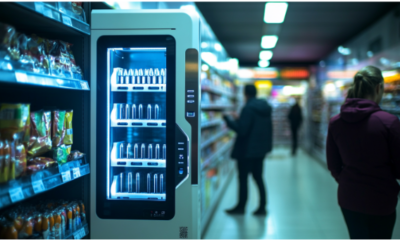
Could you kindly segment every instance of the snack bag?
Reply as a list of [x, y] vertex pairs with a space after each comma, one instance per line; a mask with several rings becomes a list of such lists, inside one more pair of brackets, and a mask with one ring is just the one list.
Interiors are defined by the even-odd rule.
[[64, 139], [65, 133], [64, 125], [65, 119], [65, 111], [61, 111], [57, 110], [52, 112], [52, 146], [55, 147], [59, 147], [62, 143]]
[[86, 154], [79, 152], [81, 151], [75, 150], [73, 150], [68, 156], [68, 161], [71, 161], [83, 158], [83, 156]]
[[26, 171], [27, 163], [25, 146], [21, 143], [19, 138], [18, 134], [15, 134], [14, 137], [14, 150], [15, 148], [14, 155], [14, 166], [15, 178], [16, 178], [23, 175]]
[[44, 157], [35, 157], [28, 160], [28, 166], [37, 165], [42, 167], [41, 169], [49, 168], [55, 166], [56, 166], [57, 162], [54, 160], [50, 158]]
[[19, 33], [21, 34], [18, 34], [18, 44], [20, 52], [20, 56], [18, 61], [19, 69], [22, 69], [26, 71], [33, 72], [37, 72], [39, 71], [35, 71], [35, 65], [37, 65], [37, 59], [32, 57], [32, 55], [28, 47], [29, 38], [24, 34]]
[[35, 36], [37, 35], [33, 35], [29, 38], [28, 43], [28, 48], [33, 58], [35, 58], [35, 64], [34, 69], [35, 67], [35, 72], [43, 74], [49, 74], [49, 61], [47, 53], [46, 55], [46, 50], [45, 39]]
[[53, 157], [55, 161], [57, 161], [58, 164], [61, 165], [67, 162], [68, 158], [68, 153], [67, 146], [63, 144], [63, 145], [60, 146], [56, 148], [53, 148]]
[[15, 38], [16, 32], [15, 28], [11, 26], [6, 24], [0, 23], [0, 69], [3, 70], [13, 70], [13, 67], [12, 60], [17, 60], [19, 56], [19, 49], [17, 48], [18, 49], [13, 48], [13, 42]]
[[4, 155], [3, 164], [4, 162], [2, 170], [1, 168], [0, 179], [0, 183], [3, 183], [8, 181], [9, 180], [9, 176], [11, 161], [11, 147], [8, 141], [6, 139], [4, 142], [3, 153]]
[[65, 131], [66, 131], [63, 143], [68, 145], [72, 145], [73, 143], [73, 130], [72, 126], [73, 110], [68, 110], [70, 111], [66, 111], [65, 118]]
[[50, 75], [64, 77], [63, 72], [62, 74], [62, 69], [60, 61], [60, 54], [59, 45], [58, 41], [50, 40], [46, 40], [46, 51], [48, 55], [50, 71]]
[[8, 104], [4, 103], [0, 105], [0, 133], [3, 139], [12, 140], [15, 133], [17, 133], [23, 144], [27, 145], [29, 141], [30, 135], [29, 130], [30, 132], [30, 119], [29, 115], [30, 109], [29, 111], [30, 105], [28, 104]]
[[30, 130], [31, 135], [28, 148], [28, 156], [37, 156], [47, 152], [51, 149], [51, 140], [50, 136], [51, 124], [51, 112], [45, 111], [39, 111], [37, 112], [32, 112], [31, 115], [31, 132]]
[[71, 63], [70, 52], [69, 54], [71, 44], [61, 41], [59, 41], [59, 58], [63, 75], [68, 78], [73, 78], [72, 69], [71, 70], [72, 65]]

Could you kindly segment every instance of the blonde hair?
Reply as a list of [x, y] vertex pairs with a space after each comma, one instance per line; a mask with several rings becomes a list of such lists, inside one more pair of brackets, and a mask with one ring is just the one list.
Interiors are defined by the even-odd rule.
[[351, 88], [349, 89], [347, 98], [365, 98], [369, 96], [374, 96], [374, 88], [381, 83], [383, 83], [383, 78], [381, 70], [379, 68], [372, 66], [367, 66], [358, 71], [354, 77], [354, 81]]

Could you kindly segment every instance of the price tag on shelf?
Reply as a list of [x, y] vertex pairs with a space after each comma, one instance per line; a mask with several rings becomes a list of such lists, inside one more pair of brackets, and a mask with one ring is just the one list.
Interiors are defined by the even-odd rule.
[[74, 179], [75, 179], [81, 176], [80, 169], [78, 166], [77, 168], [73, 168], [73, 175]]
[[32, 184], [33, 189], [35, 193], [36, 194], [41, 192], [45, 190], [45, 187], [42, 180], [41, 179], [39, 180], [33, 181]]
[[64, 171], [66, 172], [61, 172], [63, 182], [67, 182], [71, 180], [71, 175], [70, 171]]
[[22, 72], [20, 72], [17, 71], [16, 70], [15, 75], [17, 82], [28, 82], [28, 78], [26, 73]]
[[45, 16], [53, 19], [53, 11], [50, 9], [46, 7], [43, 8], [43, 13]]
[[82, 90], [83, 89], [89, 89], [87, 82], [80, 82]]
[[63, 23], [69, 26], [72, 26], [72, 23], [71, 18], [64, 15], [62, 17]]
[[74, 235], [74, 239], [81, 239], [86, 236], [86, 233], [84, 228], [81, 228], [81, 229], [75, 232]]
[[9, 190], [9, 192], [11, 200], [13, 203], [24, 199], [24, 197], [23, 192], [21, 187], [16, 187], [18, 188], [13, 188]]
[[44, 7], [42, 2], [35, 2], [35, 8], [36, 12], [43, 13], [43, 9]]

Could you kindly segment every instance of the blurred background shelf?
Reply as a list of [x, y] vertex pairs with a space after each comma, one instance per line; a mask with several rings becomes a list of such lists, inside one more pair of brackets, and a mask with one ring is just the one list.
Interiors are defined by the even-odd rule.
[[221, 111], [234, 108], [234, 106], [233, 105], [229, 105], [213, 104], [202, 104], [201, 107], [202, 110], [214, 110]]
[[216, 120], [211, 120], [206, 122], [202, 122], [201, 124], [201, 128], [205, 128], [217, 126], [222, 124], [223, 122], [223, 120], [219, 119], [214, 119]]
[[229, 130], [224, 130], [222, 131], [208, 139], [207, 140], [202, 142], [201, 147], [202, 148], [203, 148], [209, 145], [218, 140], [229, 133]]
[[[235, 141], [231, 140], [230, 141], [217, 150], [217, 151], [204, 161], [201, 165], [201, 169], [202, 171], [208, 168], [209, 168], [215, 167], [216, 163], [217, 165], [220, 159], [218, 158], [220, 157], [229, 150], [231, 149]], [[224, 160], [223, 158], [222, 160]]]

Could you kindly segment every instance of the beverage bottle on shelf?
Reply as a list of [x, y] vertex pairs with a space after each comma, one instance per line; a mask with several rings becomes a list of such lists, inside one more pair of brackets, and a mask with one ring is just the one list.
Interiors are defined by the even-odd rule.
[[127, 156], [126, 154], [128, 160], [130, 158], [130, 154], [132, 151], [132, 149], [130, 148], [132, 148], [130, 143], [128, 143], [127, 146]]
[[139, 69], [139, 82], [137, 83], [142, 84], [144, 84], [145, 80], [145, 77], [143, 73], [143, 69]]
[[129, 104], [125, 104], [125, 119], [130, 119], [131, 117], [130, 108]]
[[149, 69], [145, 69], [145, 75], [144, 73], [145, 77], [145, 82], [143, 83], [147, 84], [150, 84], [150, 82]]
[[158, 175], [156, 174], [154, 174], [154, 182], [153, 180], [154, 184], [154, 193], [157, 193], [158, 189]]
[[165, 161], [166, 157], [166, 144], [163, 144], [163, 158]]
[[152, 109], [151, 104], [148, 104], [147, 109], [147, 119], [150, 120], [151, 120], [152, 116], [151, 118], [151, 107]]
[[137, 69], [134, 70], [135, 82], [133, 83], [140, 84], [141, 78], [139, 74], [139, 70]]
[[166, 73], [163, 67], [161, 70], [161, 76], [162, 82], [160, 83], [165, 84], [166, 84]]
[[117, 84], [122, 84], [123, 80], [124, 76], [123, 78], [123, 69], [119, 69], [117, 76]]
[[145, 150], [146, 148], [144, 143], [142, 143], [141, 146], [141, 159], [145, 159]]
[[151, 191], [151, 177], [149, 172], [147, 175], [147, 193], [150, 193]]
[[133, 75], [134, 75], [133, 69], [130, 69], [128, 73], [128, 76], [126, 78], [126, 84], [130, 84], [133, 83], [133, 79], [134, 79]]
[[128, 83], [124, 81], [128, 78], [129, 79], [127, 70], [125, 69], [123, 72], [123, 78], [121, 78], [121, 84], [123, 84]]
[[155, 68], [154, 73], [156, 81], [155, 83], [157, 84], [161, 84], [162, 82], [160, 75], [160, 72], [158, 68]]
[[136, 104], [132, 104], [132, 112], [131, 110], [132, 119], [137, 119], [137, 113]]
[[138, 111], [138, 119], [143, 119], [143, 105], [141, 104], [139, 104]]
[[123, 192], [124, 180], [124, 173], [120, 173], [120, 192]]
[[150, 80], [150, 84], [155, 84], [156, 82], [156, 76], [155, 78], [153, 70], [151, 67], [149, 71]]
[[134, 154], [133, 158], [136, 159], [140, 158], [137, 156], [139, 155], [138, 144], [135, 144], [134, 147]]
[[124, 144], [122, 143], [120, 143], [120, 144], [119, 148], [120, 146], [119, 151], [119, 158], [122, 159], [123, 158]]
[[131, 193], [132, 191], [132, 180], [133, 182], [132, 177], [132, 172], [129, 172], [128, 175], [128, 192]]
[[157, 119], [155, 120], [160, 119], [160, 109], [157, 103], [154, 108], [155, 108], [155, 114], [154, 119]]
[[124, 105], [123, 104], [119, 104], [119, 118], [117, 119], [124, 119], [124, 114], [125, 116], [124, 111]]
[[163, 193], [164, 191], [164, 181], [163, 183], [164, 179], [163, 174], [160, 174], [160, 193]]
[[148, 159], [152, 159], [153, 157], [153, 149], [152, 144], [149, 144], [148, 147]]
[[160, 159], [160, 145], [158, 144], [156, 144], [155, 151], [155, 159]]
[[138, 171], [136, 174], [136, 192], [139, 193], [140, 193], [140, 174]]

